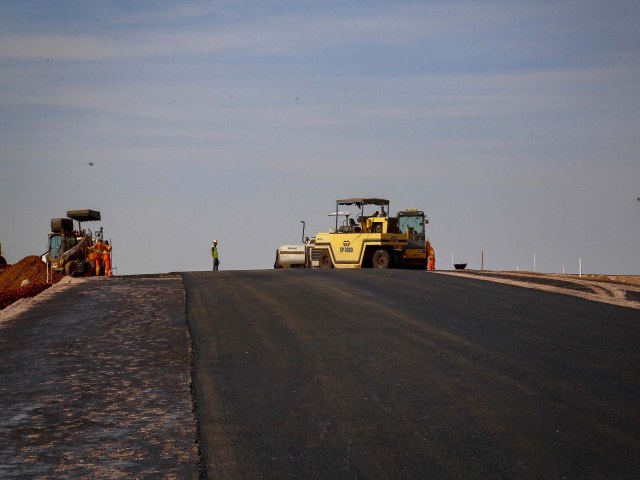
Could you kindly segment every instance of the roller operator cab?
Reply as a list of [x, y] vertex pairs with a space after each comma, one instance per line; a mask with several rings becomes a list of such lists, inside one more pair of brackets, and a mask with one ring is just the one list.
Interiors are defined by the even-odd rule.
[[[311, 252], [313, 262], [318, 264], [320, 268], [399, 268], [403, 266], [404, 258], [410, 235], [400, 230], [398, 217], [388, 217], [390, 201], [385, 199], [377, 198], [350, 198], [336, 201], [336, 212], [329, 215], [335, 216], [335, 228], [327, 232], [317, 233], [315, 245]], [[340, 208], [354, 206], [358, 209], [354, 219], [351, 211], [340, 211]]]
[[429, 221], [424, 212], [416, 209], [406, 209], [397, 213], [398, 225], [400, 231], [405, 233], [408, 237], [405, 251], [403, 253], [403, 268], [427, 269], [428, 253], [427, 243], [425, 235], [425, 226]]

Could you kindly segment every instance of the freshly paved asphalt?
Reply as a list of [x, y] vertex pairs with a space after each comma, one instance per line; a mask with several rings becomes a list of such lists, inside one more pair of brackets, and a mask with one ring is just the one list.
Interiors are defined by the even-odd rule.
[[640, 324], [638, 311], [565, 296], [494, 283], [414, 271], [314, 271], [201, 272], [184, 274], [188, 318], [194, 347], [194, 376], [202, 462], [208, 478], [225, 479], [279, 478], [455, 479], [518, 478], [636, 478], [640, 468]]

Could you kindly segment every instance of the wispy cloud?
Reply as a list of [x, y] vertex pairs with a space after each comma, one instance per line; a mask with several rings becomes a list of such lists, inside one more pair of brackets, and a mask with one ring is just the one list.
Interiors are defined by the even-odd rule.
[[43, 59], [48, 60], [52, 59], [63, 60], [97, 60], [113, 58], [118, 55], [118, 49], [114, 48], [116, 44], [109, 40], [87, 35], [74, 35], [52, 34], [47, 35], [33, 34], [16, 34], [6, 33], [0, 35], [0, 58], [7, 59], [24, 60]]
[[199, 19], [213, 14], [221, 10], [218, 2], [207, 2], [209, 3], [182, 4], [170, 4], [168, 8], [152, 11], [147, 11], [139, 13], [129, 13], [116, 15], [111, 22], [115, 25], [120, 25], [147, 26], [157, 24], [169, 24], [173, 25], [186, 20]]
[[[491, 4], [456, 3], [446, 4], [405, 4], [384, 8], [336, 9], [317, 15], [298, 13], [275, 14], [266, 9], [263, 15], [247, 19], [225, 22], [216, 19], [217, 5], [197, 4], [146, 13], [118, 14], [110, 22], [119, 27], [111, 31], [100, 30], [94, 35], [55, 32], [34, 34], [9, 32], [0, 35], [0, 58], [13, 59], [107, 60], [122, 59], [187, 58], [229, 59], [283, 57], [300, 58], [326, 49], [353, 48], [367, 49], [382, 45], [394, 47], [420, 44], [425, 49], [437, 52], [446, 49], [455, 61], [457, 48], [463, 47], [466, 57], [511, 52], [524, 56], [534, 53], [541, 55], [550, 42], [556, 42], [559, 35], [563, 36], [567, 55], [584, 47], [580, 43], [585, 28], [595, 32], [608, 27], [615, 20], [620, 36], [635, 27], [628, 9], [612, 6], [605, 16], [594, 17], [595, 4], [567, 3], [557, 6], [550, 4], [506, 4], [499, 2]], [[588, 45], [594, 50], [604, 45]], [[188, 25], [184, 20], [197, 20]], [[203, 22], [201, 18], [210, 18], [209, 22]]]

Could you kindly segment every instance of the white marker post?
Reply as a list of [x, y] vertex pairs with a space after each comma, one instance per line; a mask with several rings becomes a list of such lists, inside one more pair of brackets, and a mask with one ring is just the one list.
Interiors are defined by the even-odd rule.
[[579, 277], [583, 276], [582, 275], [582, 261], [580, 257], [579, 262]]

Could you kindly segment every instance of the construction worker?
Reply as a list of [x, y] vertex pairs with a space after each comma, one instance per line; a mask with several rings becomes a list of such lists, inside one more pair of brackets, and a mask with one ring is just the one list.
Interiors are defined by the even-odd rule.
[[428, 264], [427, 269], [430, 270], [435, 270], [435, 252], [432, 246], [429, 243], [428, 252]]
[[101, 266], [101, 262], [103, 255], [103, 247], [102, 240], [98, 239], [94, 245], [89, 248], [90, 254], [87, 258], [95, 262], [95, 275], [100, 277]]
[[111, 263], [111, 253], [112, 247], [109, 243], [109, 241], [104, 241], [103, 252], [102, 258], [104, 266], [104, 276], [108, 276], [108, 277], [112, 276]]
[[213, 271], [218, 271], [219, 261], [219, 256], [217, 246], [217, 240], [214, 240], [212, 244], [211, 251], [212, 258], [213, 262]]

